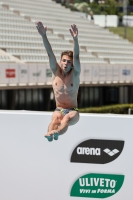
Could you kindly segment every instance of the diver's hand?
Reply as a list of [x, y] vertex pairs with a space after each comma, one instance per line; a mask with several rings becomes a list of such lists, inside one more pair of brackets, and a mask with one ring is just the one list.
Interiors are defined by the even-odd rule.
[[70, 28], [69, 30], [74, 40], [75, 39], [76, 39], [78, 35], [78, 29], [76, 25], [77, 24], [72, 24], [71, 26], [71, 30]]
[[43, 26], [42, 22], [38, 21], [36, 24], [36, 28], [37, 28], [39, 33], [41, 36], [46, 35], [47, 27], [45, 26]]

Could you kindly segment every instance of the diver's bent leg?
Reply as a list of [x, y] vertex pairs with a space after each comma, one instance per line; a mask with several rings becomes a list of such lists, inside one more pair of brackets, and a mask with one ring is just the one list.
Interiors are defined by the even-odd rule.
[[68, 121], [70, 120], [62, 120], [60, 126], [60, 128], [59, 126], [57, 130], [59, 130], [59, 134], [63, 134], [67, 131], [68, 127]]
[[58, 129], [58, 125], [60, 124], [62, 118], [62, 114], [58, 111], [55, 111], [52, 116], [52, 118], [51, 122], [48, 127], [48, 131], [46, 135], [50, 135], [48, 134], [53, 130]]
[[48, 129], [48, 133], [44, 136], [49, 140], [47, 141], [52, 141], [53, 140], [53, 136], [51, 135], [50, 134], [51, 131], [57, 129], [58, 129], [58, 124], [56, 123], [56, 119], [54, 122], [54, 120], [49, 124]]
[[60, 118], [63, 116], [57, 111], [56, 113], [55, 111], [52, 117], [52, 120], [48, 127], [48, 131], [46, 135], [45, 133], [45, 137], [49, 140], [47, 141], [52, 141], [53, 140], [53, 136], [51, 135], [50, 134], [51, 131], [54, 130], [58, 129], [58, 125], [60, 124], [61, 120]]
[[72, 111], [70, 112], [66, 115], [64, 117], [61, 121], [60, 125], [57, 130], [59, 133], [60, 134], [64, 134], [67, 130], [69, 125], [70, 126], [76, 124], [79, 120], [79, 113], [76, 111]]
[[48, 133], [53, 130], [58, 129], [58, 120], [54, 119], [55, 120], [51, 120], [53, 121], [49, 124], [48, 129]]
[[60, 124], [60, 125], [56, 130], [52, 130], [50, 133], [50, 135], [54, 135], [54, 139], [57, 140], [58, 140], [58, 136], [65, 133], [67, 130], [68, 129], [69, 117], [64, 117]]
[[70, 112], [65, 116], [64, 117], [62, 120], [60, 125], [57, 130], [53, 130], [49, 133], [52, 135], [54, 135], [54, 139], [57, 140], [59, 135], [64, 134], [67, 130], [69, 125], [70, 126], [76, 124], [79, 120], [79, 113], [76, 111], [72, 111]]

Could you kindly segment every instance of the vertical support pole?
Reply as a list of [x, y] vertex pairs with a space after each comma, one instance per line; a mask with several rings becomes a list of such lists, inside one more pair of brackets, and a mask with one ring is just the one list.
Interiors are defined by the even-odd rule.
[[125, 19], [124, 30], [124, 38], [126, 38], [127, 26], [127, 20], [126, 22], [127, 18], [126, 20], [127, 12], [127, 0], [123, 0], [123, 18], [125, 15]]

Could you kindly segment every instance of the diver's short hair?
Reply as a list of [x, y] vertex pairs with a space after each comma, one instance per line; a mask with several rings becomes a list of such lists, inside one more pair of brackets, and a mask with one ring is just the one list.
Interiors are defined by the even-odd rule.
[[68, 51], [64, 51], [61, 53], [61, 57], [62, 59], [63, 55], [67, 55], [68, 56], [72, 59], [73, 59], [73, 51], [72, 51], [66, 50]]

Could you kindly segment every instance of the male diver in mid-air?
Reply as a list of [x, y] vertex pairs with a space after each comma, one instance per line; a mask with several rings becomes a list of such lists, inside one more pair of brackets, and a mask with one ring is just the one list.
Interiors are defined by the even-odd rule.
[[74, 51], [65, 51], [61, 53], [61, 55], [60, 64], [57, 63], [55, 56], [46, 35], [47, 27], [43, 26], [42, 22], [37, 22], [36, 25], [38, 31], [42, 37], [44, 45], [46, 49], [49, 59], [50, 67], [52, 71], [53, 75], [53, 80], [52, 84], [54, 92], [56, 104], [56, 108], [52, 116], [52, 120], [48, 127], [48, 131], [45, 135], [49, 142], [50, 141], [54, 140], [58, 140], [58, 136], [66, 132], [68, 128], [68, 126], [76, 124], [79, 120], [79, 114], [77, 106], [77, 96], [79, 87], [80, 79], [79, 81], [80, 71], [79, 49], [78, 38], [78, 29], [77, 27], [74, 23], [69, 30], [72, 36], [74, 44]]

